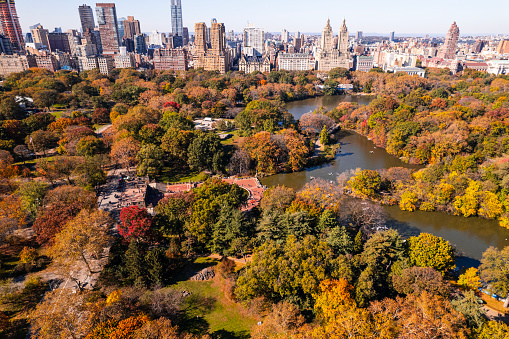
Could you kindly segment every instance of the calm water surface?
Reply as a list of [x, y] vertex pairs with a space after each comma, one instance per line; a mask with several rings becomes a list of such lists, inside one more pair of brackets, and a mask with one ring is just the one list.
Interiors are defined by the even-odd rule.
[[[422, 232], [426, 232], [434, 234], [448, 240], [461, 252], [474, 261], [466, 264], [473, 264], [481, 258], [483, 252], [490, 246], [501, 248], [509, 245], [509, 230], [499, 226], [497, 221], [478, 218], [467, 218], [454, 216], [439, 212], [408, 212], [402, 211], [396, 206], [384, 206], [388, 216], [388, 225], [396, 229], [405, 237], [416, 235]], [[283, 185], [297, 189], [302, 188], [312, 177], [335, 181], [337, 175], [345, 171], [358, 168], [374, 170], [393, 167], [420, 168], [419, 166], [404, 163], [397, 158], [388, 154], [384, 149], [376, 148], [374, 144], [366, 138], [356, 133], [342, 130], [338, 135], [341, 146], [341, 151], [333, 162], [319, 167], [314, 167], [298, 173], [280, 174], [264, 178], [260, 181], [267, 186]], [[336, 107], [338, 103], [345, 101], [353, 101], [362, 104], [368, 104], [371, 97], [342, 96], [322, 97], [293, 102], [287, 104], [288, 111], [298, 120], [303, 114], [324, 106], [329, 110]]]

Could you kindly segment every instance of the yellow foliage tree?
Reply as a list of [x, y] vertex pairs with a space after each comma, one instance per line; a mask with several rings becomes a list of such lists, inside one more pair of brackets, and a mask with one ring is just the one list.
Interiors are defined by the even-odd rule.
[[459, 276], [458, 283], [461, 286], [468, 288], [476, 289], [481, 286], [481, 283], [480, 278], [477, 273], [478, 269], [472, 267], [468, 269], [467, 269], [465, 273]]

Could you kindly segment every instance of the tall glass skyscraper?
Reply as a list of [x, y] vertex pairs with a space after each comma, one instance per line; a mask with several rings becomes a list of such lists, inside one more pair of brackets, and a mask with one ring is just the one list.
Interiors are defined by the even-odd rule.
[[177, 35], [183, 37], [183, 30], [182, 11], [181, 0], [171, 0], [171, 13], [172, 29], [172, 33], [174, 36]]

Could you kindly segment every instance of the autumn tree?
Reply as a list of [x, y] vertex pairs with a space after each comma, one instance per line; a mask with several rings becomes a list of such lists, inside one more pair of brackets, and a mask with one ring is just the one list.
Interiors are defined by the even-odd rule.
[[295, 198], [296, 194], [293, 189], [285, 186], [279, 186], [279, 185], [268, 189], [263, 192], [263, 196], [260, 205], [263, 210], [269, 210], [273, 209], [278, 211], [282, 213], [289, 207], [291, 203]]
[[63, 271], [65, 276], [67, 276], [77, 283], [80, 288], [84, 282], [80, 280], [78, 273], [77, 263], [81, 262], [85, 264], [88, 272], [87, 277], [94, 272], [90, 262], [91, 258], [99, 259], [102, 257], [103, 251], [110, 243], [110, 237], [109, 232], [113, 222], [108, 213], [102, 210], [90, 210], [84, 209], [62, 229], [62, 231], [55, 236], [54, 243], [51, 249], [51, 255], [55, 264]]
[[465, 273], [461, 274], [458, 279], [458, 285], [459, 285], [465, 288], [476, 289], [482, 286], [481, 281], [479, 276], [478, 275], [478, 269], [471, 267], [466, 270]]
[[421, 267], [413, 266], [415, 267], [405, 268], [399, 273], [394, 273], [392, 276], [392, 284], [394, 288], [398, 293], [406, 295], [410, 294], [419, 295], [425, 291], [431, 294], [447, 297], [449, 294], [449, 286], [440, 273], [434, 269], [429, 267]]
[[42, 206], [44, 197], [47, 192], [48, 186], [46, 183], [35, 181], [30, 181], [20, 185], [16, 193], [20, 196], [22, 204], [22, 208], [30, 215], [35, 219], [38, 209]]
[[296, 332], [305, 322], [305, 318], [300, 313], [298, 307], [291, 303], [287, 302], [279, 302], [281, 303], [274, 304], [270, 313], [263, 319], [262, 324], [255, 326], [251, 335], [253, 339], [262, 339], [270, 337], [277, 333], [277, 335], [290, 335]]
[[120, 235], [125, 239], [129, 241], [133, 240], [137, 241], [147, 241], [153, 236], [152, 232], [153, 218], [150, 216], [145, 208], [141, 208], [135, 205], [131, 206], [122, 208], [120, 215], [121, 224], [120, 222], [117, 227]]
[[449, 242], [441, 238], [428, 233], [422, 233], [416, 237], [412, 237], [408, 239], [409, 247], [409, 259], [412, 264], [421, 267], [431, 267], [444, 274], [448, 271], [454, 269], [455, 265], [455, 261], [454, 248], [449, 243]]
[[490, 246], [483, 254], [479, 268], [479, 274], [482, 280], [488, 284], [490, 291], [506, 297], [504, 304], [505, 309], [509, 306], [509, 276], [507, 273], [509, 270], [509, 245], [500, 250]]
[[110, 155], [113, 161], [120, 165], [124, 168], [129, 168], [134, 165], [136, 161], [136, 157], [140, 149], [139, 143], [132, 137], [128, 137], [117, 141], [113, 144]]
[[477, 337], [479, 339], [507, 339], [509, 335], [509, 326], [501, 321], [492, 320], [484, 324], [480, 330]]
[[87, 301], [89, 297], [89, 292], [85, 292], [73, 293], [73, 289], [66, 288], [62, 289], [58, 289], [46, 293], [44, 300], [38, 304], [34, 311], [30, 315], [31, 330], [41, 339], [50, 339], [57, 338], [61, 339], [68, 338], [83, 338], [92, 328], [93, 324], [94, 314], [88, 306]]
[[137, 168], [137, 172], [139, 176], [143, 176], [147, 175], [152, 178], [158, 175], [163, 167], [163, 163], [164, 153], [158, 146], [150, 144], [145, 144], [147, 145], [142, 145], [136, 157], [138, 163]]
[[349, 180], [348, 183], [352, 189], [354, 193], [366, 198], [377, 198], [382, 187], [382, 179], [379, 173], [375, 171], [371, 170], [362, 170]]
[[36, 236], [37, 241], [42, 244], [52, 241], [55, 235], [60, 232], [69, 221], [79, 214], [82, 209], [93, 208], [96, 204], [96, 198], [94, 193], [88, 192], [79, 187], [67, 186], [61, 186], [48, 192], [44, 198], [40, 212], [38, 214], [33, 226]]

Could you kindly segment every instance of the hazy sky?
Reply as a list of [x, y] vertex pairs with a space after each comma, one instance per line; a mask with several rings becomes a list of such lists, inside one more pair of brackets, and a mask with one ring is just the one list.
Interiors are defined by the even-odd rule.
[[[182, 0], [184, 26], [189, 27], [190, 32], [194, 31], [194, 23], [204, 21], [209, 25], [211, 18], [217, 18], [218, 22], [224, 22], [227, 30], [241, 31], [249, 22], [270, 32], [279, 32], [283, 27], [292, 32], [321, 32], [329, 16], [334, 32], [337, 32], [344, 16], [351, 33], [358, 31], [384, 33], [395, 31], [396, 35], [406, 33], [445, 34], [452, 22], [456, 21], [462, 34], [509, 33], [508, 15], [509, 11], [509, 0], [485, 0], [481, 2], [470, 0], [428, 0], [423, 2], [404, 0], [381, 1], [377, 0], [349, 1], [327, 0], [254, 0], [247, 1], [237, 0]], [[23, 31], [28, 31], [28, 26], [39, 23], [48, 28], [60, 27], [64, 30], [80, 27], [78, 8], [85, 0], [17, 0], [16, 4]], [[149, 32], [156, 29], [162, 32], [167, 32], [171, 30], [169, 0], [117, 0], [116, 5], [118, 18], [133, 15], [140, 20], [142, 31]], [[95, 13], [95, 2], [87, 2], [93, 8]]]

